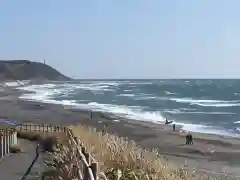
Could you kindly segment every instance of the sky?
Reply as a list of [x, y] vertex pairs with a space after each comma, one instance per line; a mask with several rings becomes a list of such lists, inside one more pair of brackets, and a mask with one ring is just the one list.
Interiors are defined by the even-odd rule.
[[0, 7], [0, 60], [23, 59], [42, 62], [46, 59], [47, 63], [66, 75], [75, 78], [240, 78], [240, 20], [240, 0], [121, 0], [43, 0], [39, 1], [31, 0], [2, 0]]

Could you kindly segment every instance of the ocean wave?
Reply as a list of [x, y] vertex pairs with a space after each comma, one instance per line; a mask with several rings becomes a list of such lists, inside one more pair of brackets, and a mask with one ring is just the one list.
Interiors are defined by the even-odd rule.
[[[36, 86], [31, 86], [31, 88], [30, 89], [35, 91], [35, 94], [25, 94], [19, 98], [21, 98], [27, 100], [37, 101], [45, 103], [57, 104], [61, 104], [65, 106], [71, 106], [72, 108], [89, 109], [93, 110], [94, 111], [98, 111], [110, 113], [126, 118], [135, 120], [139, 120], [152, 122], [157, 123], [162, 122], [162, 124], [165, 120], [165, 116], [164, 118], [160, 111], [143, 111], [143, 107], [137, 106], [122, 106], [111, 104], [102, 104], [95, 102], [86, 103], [86, 104], [81, 103], [77, 102], [74, 100], [56, 100], [50, 99], [50, 96], [55, 93], [56, 93], [55, 88], [54, 90], [49, 92], [49, 89], [42, 90], [44, 89], [43, 87], [49, 87], [53, 88], [54, 86], [50, 84], [47, 85], [41, 86], [42, 88], [37, 88], [36, 90]], [[202, 133], [203, 129], [207, 126], [192, 124], [180, 123], [175, 121], [173, 122], [177, 125], [181, 125], [183, 130], [188, 131], [199, 131], [200, 128]], [[25, 89], [29, 90], [29, 88], [24, 88], [21, 89]], [[173, 119], [168, 119], [171, 120]]]
[[94, 92], [95, 91], [114, 91], [111, 87], [110, 85], [98, 84], [76, 84], [78, 85], [73, 85], [75, 89], [80, 89], [92, 91]]
[[129, 97], [134, 97], [136, 95], [134, 94], [120, 94], [116, 96]]
[[165, 94], [170, 95], [175, 95], [179, 93], [168, 92], [170, 91], [165, 91], [164, 90]]
[[168, 99], [179, 103], [188, 103], [188, 104], [201, 106], [208, 107], [227, 107], [240, 106], [240, 100], [227, 101], [221, 100], [206, 100], [200, 99], [200, 100], [189, 98], [172, 98]]
[[16, 87], [25, 85], [29, 84], [30, 81], [26, 80], [25, 81], [21, 81], [17, 80], [19, 81], [4, 82], [2, 85], [6, 87]]
[[155, 99], [158, 97], [152, 96], [136, 96], [135, 95], [134, 100], [146, 100]]
[[124, 92], [132, 92], [132, 90], [126, 89], [125, 88]]
[[[109, 100], [110, 104], [102, 104], [97, 102], [93, 102], [78, 100], [54, 100], [53, 98], [63, 94], [66, 94], [72, 91], [74, 92], [79, 89], [82, 90], [87, 90], [91, 91], [95, 93], [101, 93], [105, 91], [115, 91], [115, 89], [120, 83], [110, 83], [112, 84], [101, 82], [103, 83], [93, 83], [71, 84], [54, 84], [34, 85], [21, 87], [17, 87], [18, 89], [25, 90], [33, 92], [24, 94], [20, 98], [27, 100], [43, 102], [43, 103], [60, 104], [67, 106], [71, 106], [71, 108], [90, 109], [94, 111], [98, 111], [110, 113], [115, 114], [122, 117], [131, 119], [138, 120], [148, 121], [156, 123], [161, 123], [165, 121], [165, 117], [162, 115], [161, 111], [146, 111], [147, 108], [142, 107], [138, 106], [132, 106], [116, 105], [114, 101]], [[181, 103], [195, 104], [207, 106], [215, 106], [220, 104], [227, 105], [231, 105], [235, 103], [240, 102], [239, 100], [235, 101], [205, 100], [199, 100], [188, 98], [180, 98], [158, 97], [151, 94], [138, 93], [138, 94], [124, 93], [119, 96], [124, 96], [133, 97], [134, 100], [169, 100]], [[209, 133], [215, 134], [219, 133], [223, 134], [222, 130], [216, 130], [212, 127], [187, 123], [180, 123], [173, 119], [168, 120], [173, 120], [176, 125], [181, 125], [184, 130], [189, 131]], [[169, 113], [175, 113], [204, 114], [209, 112], [197, 112], [196, 108], [179, 108], [179, 110], [169, 109]], [[215, 114], [226, 113], [228, 112], [210, 112], [208, 113]], [[224, 135], [227, 135], [227, 131]]]
[[24, 99], [30, 100], [43, 101], [50, 101], [49, 97], [50, 97], [57, 94], [63, 93], [63, 89], [58, 89], [54, 88], [58, 85], [52, 84], [46, 84], [42, 85], [34, 85], [21, 87], [15, 88], [20, 90], [29, 91], [33, 93], [26, 93], [20, 96], [19, 98]]
[[202, 99], [198, 100], [190, 98], [170, 98], [170, 100], [183, 103], [223, 103], [236, 102], [240, 102], [240, 100], [232, 101], [215, 100], [204, 100]]
[[172, 109], [170, 110], [165, 110], [163, 111], [171, 114], [198, 114], [205, 115], [203, 114], [208, 115], [206, 114], [215, 115], [233, 115], [237, 113], [227, 112], [206, 112], [190, 111], [181, 111], [181, 109]]
[[199, 106], [208, 107], [231, 107], [240, 106], [240, 103], [221, 103], [211, 104], [197, 103], [192, 103]]
[[216, 135], [214, 134], [225, 136], [239, 138], [240, 136], [240, 134], [236, 134], [236, 133], [229, 130], [230, 131], [223, 129], [217, 129], [213, 127], [209, 126], [198, 125], [186, 124], [179, 123], [179, 125], [182, 125], [183, 127], [182, 129], [185, 131], [195, 132], [200, 133], [209, 134]]
[[130, 82], [125, 84], [134, 85], [152, 85], [154, 83], [152, 82]]

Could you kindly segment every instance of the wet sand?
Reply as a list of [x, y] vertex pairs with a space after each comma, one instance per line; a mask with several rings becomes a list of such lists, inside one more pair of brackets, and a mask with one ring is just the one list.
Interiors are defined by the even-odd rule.
[[93, 118], [90, 122], [88, 112], [84, 110], [74, 109], [68, 106], [57, 105], [26, 101], [18, 99], [21, 92], [10, 87], [0, 91], [0, 119], [2, 118], [15, 120], [19, 123], [29, 122], [45, 124], [43, 123], [68, 124], [81, 124], [93, 126], [98, 130], [103, 130], [117, 135], [126, 137], [137, 142], [141, 147], [151, 149], [158, 149], [159, 153], [165, 158], [170, 165], [178, 167], [195, 168], [199, 171], [203, 171], [217, 173], [225, 172], [236, 176], [240, 176], [240, 139], [226, 137], [215, 135], [209, 135], [198, 133], [192, 133], [193, 135], [194, 145], [185, 145], [185, 132], [180, 132], [180, 127], [176, 126], [176, 132], [172, 132], [172, 125], [157, 124], [120, 118], [113, 118], [109, 115], [98, 112], [93, 112]]

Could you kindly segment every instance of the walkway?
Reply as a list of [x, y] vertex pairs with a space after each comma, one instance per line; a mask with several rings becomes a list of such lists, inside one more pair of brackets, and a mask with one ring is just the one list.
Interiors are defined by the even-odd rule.
[[[1, 160], [0, 161], [0, 171], [1, 179], [12, 180], [20, 180], [32, 162], [36, 155], [36, 144], [27, 140], [19, 139], [20, 143], [23, 148], [24, 146], [24, 152], [22, 153], [10, 154], [6, 156]], [[34, 178], [35, 179], [40, 179], [36, 177], [40, 177], [41, 168], [43, 164], [41, 160], [41, 156], [40, 156], [38, 161], [37, 162], [34, 166], [30, 174], [29, 180]]]

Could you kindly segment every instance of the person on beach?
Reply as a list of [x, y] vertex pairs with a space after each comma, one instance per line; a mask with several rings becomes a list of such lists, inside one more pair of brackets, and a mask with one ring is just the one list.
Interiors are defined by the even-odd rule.
[[189, 134], [189, 144], [193, 144], [192, 134]]
[[187, 134], [186, 137], [186, 144], [189, 144], [189, 134]]
[[36, 154], [38, 157], [39, 153], [39, 144], [37, 144], [36, 150]]
[[173, 132], [175, 132], [176, 127], [174, 123], [173, 126]]
[[165, 124], [168, 124], [168, 121], [166, 117]]
[[90, 110], [89, 115], [90, 120], [92, 120], [92, 110], [91, 112]]

